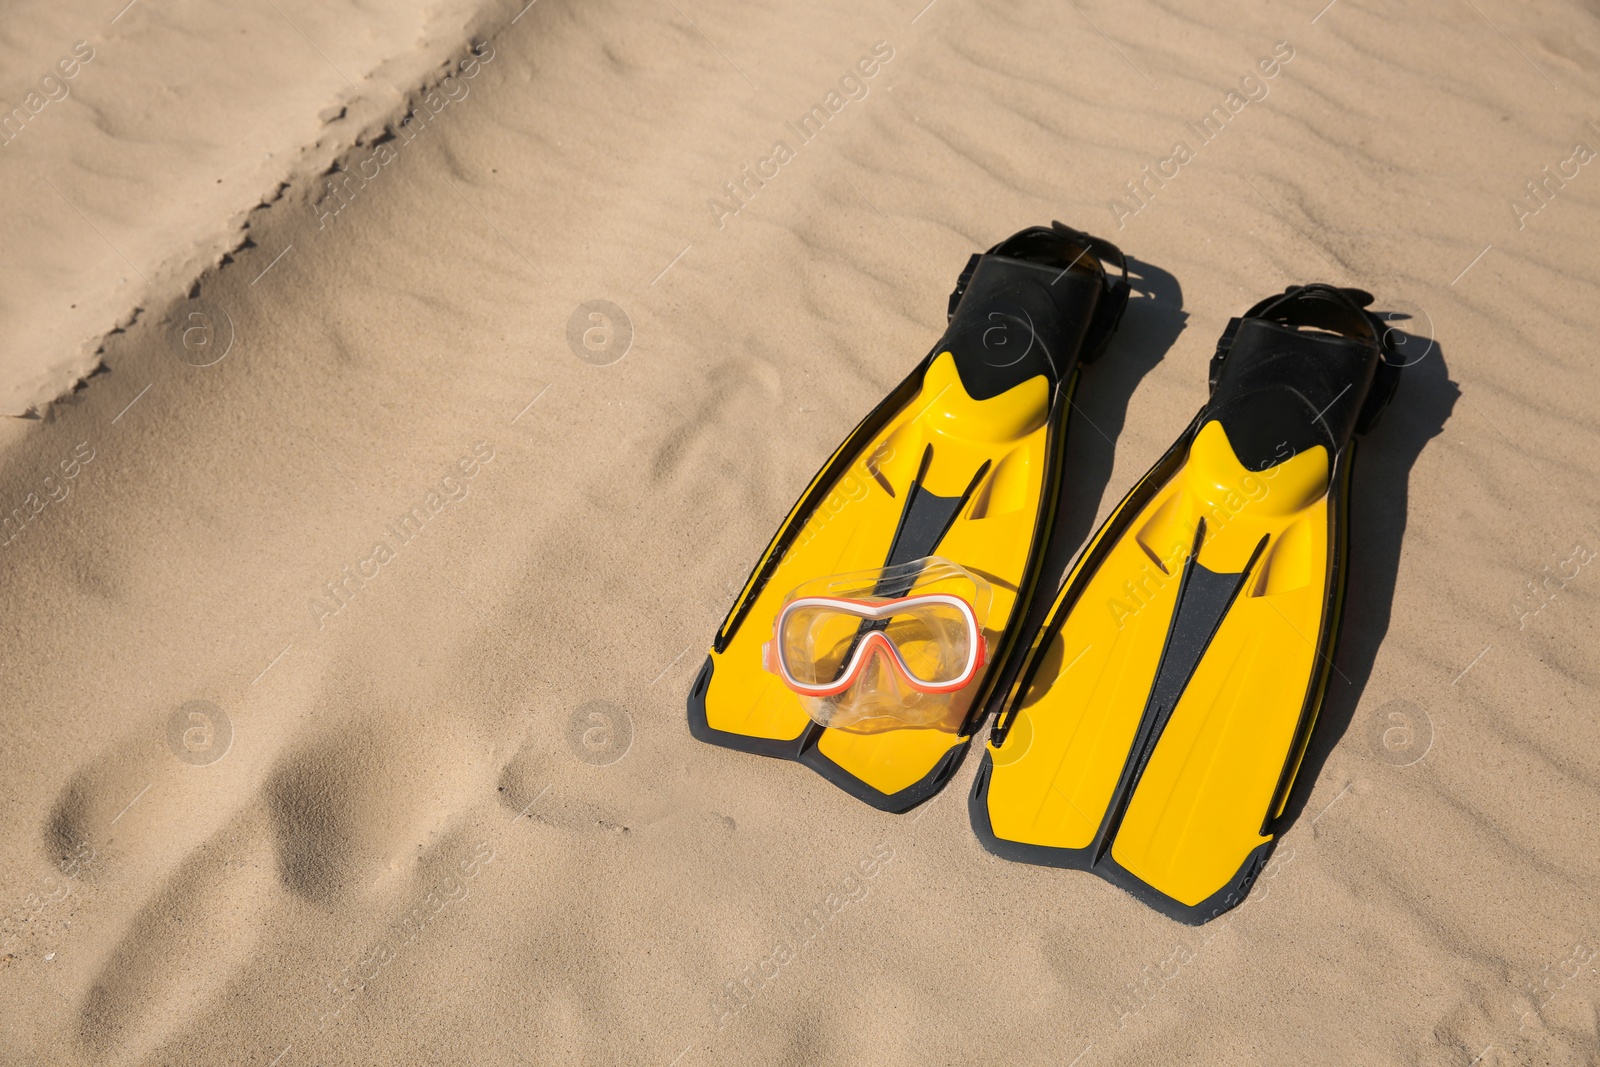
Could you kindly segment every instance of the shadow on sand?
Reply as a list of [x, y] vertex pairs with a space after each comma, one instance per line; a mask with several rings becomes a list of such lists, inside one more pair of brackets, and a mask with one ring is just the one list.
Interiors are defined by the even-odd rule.
[[1397, 346], [1406, 359], [1397, 391], [1378, 424], [1358, 445], [1351, 481], [1347, 582], [1342, 623], [1334, 655], [1334, 668], [1324, 702], [1285, 811], [1276, 828], [1280, 837], [1299, 817], [1327, 759], [1351, 725], [1372, 670], [1376, 654], [1389, 628], [1401, 546], [1408, 519], [1408, 488], [1411, 469], [1429, 440], [1440, 434], [1460, 394], [1450, 375], [1439, 344], [1431, 339], [1402, 332]]

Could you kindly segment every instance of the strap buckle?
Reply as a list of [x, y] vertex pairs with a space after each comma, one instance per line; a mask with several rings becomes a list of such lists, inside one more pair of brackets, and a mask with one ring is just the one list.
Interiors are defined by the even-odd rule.
[[1243, 319], [1239, 317], [1229, 318], [1227, 326], [1219, 338], [1216, 348], [1209, 365], [1208, 385], [1210, 390], [1214, 392], [1222, 366], [1230, 350]]
[[970, 256], [965, 267], [959, 276], [956, 285], [949, 298], [947, 312], [947, 321], [953, 320], [956, 309], [971, 279], [982, 256], [979, 252]]

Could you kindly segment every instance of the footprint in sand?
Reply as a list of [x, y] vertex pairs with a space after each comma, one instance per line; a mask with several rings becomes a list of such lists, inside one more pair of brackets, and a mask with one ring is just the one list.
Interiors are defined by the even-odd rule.
[[270, 879], [262, 876], [271, 863], [270, 832], [259, 812], [246, 812], [185, 859], [135, 915], [106, 960], [99, 966], [82, 998], [77, 1037], [85, 1050], [98, 1061], [137, 1061], [195, 1015], [249, 956], [266, 926], [265, 913], [275, 900]]
[[[206, 766], [176, 756], [167, 743], [166, 715], [153, 716], [148, 729], [122, 739], [71, 776], [50, 814], [43, 837], [53, 854], [85, 840], [110, 843], [112, 856], [136, 856], [156, 882], [74, 997], [80, 1005], [75, 1037], [85, 1056], [97, 1062], [136, 1062], [194, 1023], [206, 1005], [252, 955], [260, 935], [291, 895], [325, 908], [338, 908], [408, 884], [417, 867], [468, 806], [492, 790], [493, 766], [478, 732], [455, 715], [405, 706], [379, 709], [362, 707], [286, 748], [259, 777], [239, 781], [237, 803], [221, 789], [222, 809], [212, 819], [196, 820], [194, 812], [218, 807], [218, 784], [203, 777], [229, 765], [225, 760]], [[180, 813], [168, 818], [149, 818], [152, 813]]]
[[487, 748], [458, 723], [439, 721], [439, 729], [399, 729], [382, 714], [363, 715], [311, 741], [280, 760], [263, 789], [276, 839], [278, 875], [286, 889], [309, 901], [330, 904], [361, 896], [384, 884], [409, 875], [417, 859], [463, 809], [486, 792], [491, 772], [483, 756]]
[[191, 811], [201, 795], [211, 798], [206, 806], [214, 806], [217, 792], [239, 777], [225, 759], [232, 742], [232, 723], [224, 710], [212, 702], [197, 700], [151, 710], [135, 728], [73, 773], [59, 795], [44, 826], [44, 846], [54, 863], [92, 848], [102, 874], [134, 855], [159, 861], [166, 854], [181, 855], [211, 828], [188, 825], [191, 835], [150, 814], [154, 809]]
[[[629, 714], [611, 702], [593, 701], [578, 706], [568, 717], [564, 739], [543, 744], [527, 741], [501, 769], [497, 786], [500, 804], [519, 818], [571, 834], [616, 836], [620, 841], [692, 810], [696, 818], [709, 814], [691, 804], [667, 778], [643, 772], [645, 764], [624, 759], [634, 742], [634, 728]], [[626, 807], [619, 806], [619, 798], [626, 797]]]

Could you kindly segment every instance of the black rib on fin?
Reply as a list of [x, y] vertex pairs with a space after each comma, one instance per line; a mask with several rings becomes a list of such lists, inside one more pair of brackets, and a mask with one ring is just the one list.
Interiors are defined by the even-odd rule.
[[1136, 736], [1096, 839], [1095, 862], [1109, 849], [1135, 791], [1175, 708], [1216, 633], [1246, 581], [1268, 540], [1264, 535], [1240, 573], [1215, 573], [1198, 563], [1198, 552], [1205, 539], [1203, 519], [1197, 526], [1195, 542], [1185, 566], [1165, 644]]
[[[960, 497], [944, 497], [929, 491], [921, 484], [931, 463], [933, 447], [930, 443], [925, 449], [917, 476], [910, 488], [884, 567], [895, 567], [933, 554], [990, 466], [989, 460], [984, 462]], [[895, 580], [881, 579], [874, 591], [878, 596], [897, 597], [906, 595], [915, 579], [914, 575]]]

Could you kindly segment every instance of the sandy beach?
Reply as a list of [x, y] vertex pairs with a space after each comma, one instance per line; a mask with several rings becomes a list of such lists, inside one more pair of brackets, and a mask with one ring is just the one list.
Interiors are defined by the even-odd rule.
[[[1596, 720], [1600, 382], [1587, 329], [1600, 329], [1600, 23], [1587, 3], [1068, 3], [731, 4], [700, 0], [228, 5], [117, 0], [94, 10], [22, 0], [1, 39], [0, 534], [6, 736], [0, 778], [0, 1062], [31, 1065], [638, 1064], [1589, 1064], [1600, 1062], [1600, 720]], [[1070, 441], [1063, 542], [1050, 579], [1205, 402], [1208, 361], [1227, 319], [1290, 284], [1321, 280], [1371, 291], [1415, 356], [1380, 427], [1360, 444], [1343, 638], [1286, 834], [1246, 904], [1205, 927], [1180, 926], [1091, 875], [1004, 862], [978, 844], [965, 809], [976, 757], [933, 802], [901, 817], [869, 809], [803, 767], [699, 744], [685, 727], [685, 695], [721, 620], [777, 524], [837, 443], [940, 337], [951, 287], [970, 254], [1051, 218], [1114, 239], [1131, 258], [1136, 292], [1110, 350], [1084, 374]]]

